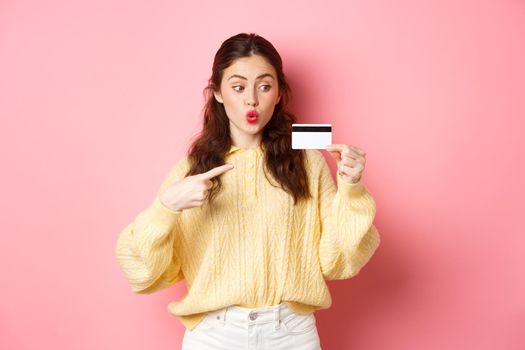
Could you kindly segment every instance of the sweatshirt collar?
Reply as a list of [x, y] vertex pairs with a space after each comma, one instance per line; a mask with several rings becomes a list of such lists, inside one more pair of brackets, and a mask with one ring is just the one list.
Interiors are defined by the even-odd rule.
[[235, 152], [241, 153], [253, 151], [257, 152], [258, 154], [262, 154], [262, 144], [259, 145], [259, 146], [255, 148], [247, 149], [241, 148], [237, 146], [231, 145], [230, 150], [225, 154], [228, 155]]

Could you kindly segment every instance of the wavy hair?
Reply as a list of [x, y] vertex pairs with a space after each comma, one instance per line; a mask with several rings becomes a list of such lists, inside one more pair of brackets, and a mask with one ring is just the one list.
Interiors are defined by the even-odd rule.
[[[205, 172], [215, 167], [225, 164], [225, 157], [232, 144], [230, 136], [229, 121], [223, 105], [214, 98], [213, 91], [219, 91], [223, 75], [223, 71], [232, 64], [236, 59], [253, 55], [260, 55], [266, 58], [276, 70], [281, 97], [274, 110], [272, 117], [263, 130], [262, 137], [262, 148], [264, 152], [264, 173], [267, 180], [275, 187], [280, 187], [294, 197], [294, 206], [299, 200], [311, 197], [305, 167], [305, 154], [303, 150], [291, 150], [291, 125], [296, 122], [296, 117], [286, 109], [291, 97], [291, 90], [286, 80], [283, 70], [281, 57], [272, 44], [264, 38], [254, 33], [240, 33], [225, 40], [216, 53], [212, 68], [212, 74], [203, 92], [205, 100], [205, 104], [203, 108], [203, 128], [192, 143], [188, 152], [188, 158], [190, 166], [186, 176]], [[208, 193], [208, 199], [210, 203], [221, 188], [220, 175], [210, 179], [214, 183]], [[267, 170], [280, 185], [274, 185], [268, 178]]]

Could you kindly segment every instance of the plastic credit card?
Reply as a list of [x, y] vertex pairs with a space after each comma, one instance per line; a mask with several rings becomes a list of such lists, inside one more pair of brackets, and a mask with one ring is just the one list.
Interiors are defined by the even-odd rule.
[[323, 149], [332, 143], [332, 124], [292, 124], [292, 149]]

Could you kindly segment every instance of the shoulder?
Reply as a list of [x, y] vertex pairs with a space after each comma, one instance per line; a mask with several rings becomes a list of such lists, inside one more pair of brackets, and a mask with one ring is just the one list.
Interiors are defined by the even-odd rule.
[[166, 188], [171, 184], [180, 180], [184, 178], [190, 166], [189, 161], [187, 156], [182, 156], [184, 157], [180, 158], [173, 163], [170, 168], [167, 175], [164, 178], [160, 186], [160, 191], [162, 191]]
[[321, 152], [320, 150], [314, 149], [307, 149], [305, 150], [304, 150], [307, 163], [307, 167], [308, 167], [310, 171], [319, 171], [321, 168], [327, 164], [324, 156]]
[[308, 172], [310, 180], [316, 183], [323, 180], [328, 178], [330, 174], [330, 170], [327, 162], [325, 157], [321, 151], [317, 149], [308, 149], [304, 150], [306, 155], [305, 170]]
[[319, 158], [324, 158], [324, 157], [320, 150], [316, 149], [305, 149], [304, 152], [306, 156], [309, 160], [318, 161], [321, 159]]
[[177, 180], [183, 178], [189, 169], [190, 167], [190, 163], [187, 155], [184, 155], [184, 156], [180, 158], [172, 165], [168, 176]]
[[169, 169], [168, 174], [164, 178], [164, 184], [168, 183], [172, 183], [183, 179], [190, 168], [190, 164], [187, 156], [184, 156], [173, 163]]

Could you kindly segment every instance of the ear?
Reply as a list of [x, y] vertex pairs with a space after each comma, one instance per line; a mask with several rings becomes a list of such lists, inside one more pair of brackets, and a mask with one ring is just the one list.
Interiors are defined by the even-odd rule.
[[214, 92], [214, 96], [216, 100], [220, 103], [224, 103], [223, 102], [222, 96], [219, 90], [219, 92], [214, 91], [213, 94]]

